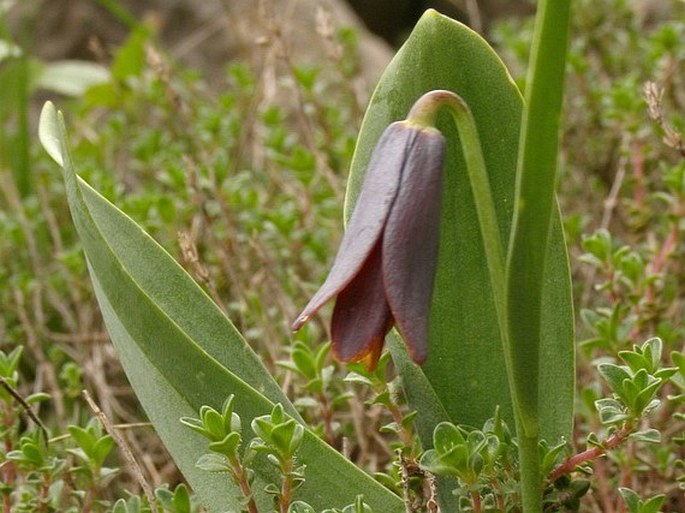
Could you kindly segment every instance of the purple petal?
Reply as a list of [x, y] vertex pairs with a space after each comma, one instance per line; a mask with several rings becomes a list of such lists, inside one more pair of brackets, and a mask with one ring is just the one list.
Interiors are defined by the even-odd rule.
[[376, 243], [380, 239], [382, 231], [398, 190], [402, 169], [405, 163], [406, 154], [416, 136], [418, 131], [405, 122], [397, 122], [392, 124], [385, 130], [372, 154], [361, 191], [331, 270], [326, 280], [293, 324], [293, 330], [297, 330], [328, 301], [342, 290], [357, 274]]
[[331, 331], [332, 349], [337, 358], [343, 361], [357, 361], [368, 357], [368, 367], [374, 368], [382, 349], [385, 336], [394, 323], [386, 300], [381, 271], [382, 255], [382, 245], [378, 242], [364, 264], [354, 278], [337, 296], [331, 323]]
[[444, 138], [436, 129], [421, 129], [419, 136], [414, 141], [402, 173], [399, 192], [391, 210], [384, 232], [383, 247], [383, 277], [387, 300], [398, 328], [409, 348], [413, 359], [417, 363], [422, 363], [427, 356], [428, 338], [428, 321], [434, 281], [439, 240], [441, 199], [441, 183], [444, 158]]

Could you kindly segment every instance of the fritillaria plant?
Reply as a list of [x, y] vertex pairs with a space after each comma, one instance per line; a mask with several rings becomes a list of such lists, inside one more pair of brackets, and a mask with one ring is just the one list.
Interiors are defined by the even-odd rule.
[[[432, 449], [434, 428], [445, 423], [483, 425], [497, 407], [503, 419], [517, 425], [522, 512], [542, 512], [542, 482], [539, 442], [570, 436], [573, 413], [573, 325], [568, 266], [554, 195], [559, 124], [568, 33], [569, 0], [540, 0], [524, 99], [493, 49], [473, 31], [431, 10], [425, 14], [381, 78], [365, 116], [355, 151], [346, 200], [347, 231], [328, 278], [294, 323], [296, 329], [335, 297], [331, 334], [334, 353], [344, 361], [363, 360], [371, 368], [377, 363], [386, 339], [414, 415], [415, 426], [424, 450]], [[315, 512], [352, 503], [359, 495], [377, 513], [400, 513], [407, 506], [401, 498], [354, 466], [306, 425], [296, 409], [225, 315], [170, 256], [130, 219], [75, 175], [62, 116], [49, 102], [41, 115], [40, 138], [47, 151], [62, 168], [72, 216], [82, 242], [105, 323], [135, 392], [176, 462], [209, 511], [240, 510], [244, 505], [240, 484], [194, 466], [207, 449], [203, 435], [181, 427], [179, 418], [195, 418], [204, 406], [218, 411], [228, 394], [235, 396], [235, 413], [244, 421], [242, 436], [251, 437], [259, 426], [253, 422], [278, 410], [283, 426], [299, 426], [297, 458], [305, 464], [302, 486], [280, 495], [308, 503]], [[273, 467], [265, 457], [251, 462], [251, 509], [266, 512], [273, 504]], [[458, 499], [438, 479], [436, 496], [442, 511], [456, 511]], [[393, 325], [407, 344], [398, 344]]]

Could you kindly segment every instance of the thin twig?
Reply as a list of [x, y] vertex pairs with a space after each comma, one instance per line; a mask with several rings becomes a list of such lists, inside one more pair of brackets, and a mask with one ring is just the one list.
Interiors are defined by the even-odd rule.
[[193, 277], [200, 283], [206, 286], [209, 294], [212, 299], [225, 313], [229, 311], [223, 303], [223, 300], [216, 287], [207, 268], [200, 259], [195, 239], [189, 232], [178, 231], [178, 241], [183, 262], [192, 273]]
[[626, 171], [627, 159], [623, 156], [619, 161], [615, 177], [608, 195], [604, 202], [604, 206], [600, 228], [608, 229], [615, 209], [619, 203], [619, 197], [624, 180]]
[[37, 362], [37, 371], [44, 376], [48, 384], [55, 414], [60, 423], [64, 423], [66, 416], [63, 394], [56, 375], [54, 365], [51, 364], [44, 352], [35, 329], [35, 325], [30, 318], [26, 305], [26, 300], [22, 291], [17, 288], [13, 288], [13, 294], [15, 302], [17, 308], [16, 312], [26, 336], [26, 343]]
[[41, 430], [45, 444], [48, 445], [48, 431], [43, 423], [33, 411], [30, 406], [25, 400], [12, 386], [4, 377], [0, 377], [0, 385], [23, 407], [27, 415], [38, 427]]
[[104, 413], [93, 400], [87, 390], [83, 390], [82, 394], [91, 409], [98, 418], [107, 432], [116, 442], [124, 459], [128, 466], [131, 473], [136, 479], [143, 490], [153, 511], [156, 511], [156, 500], [152, 488], [144, 477], [142, 469], [133, 454], [126, 440], [119, 431], [115, 429], [107, 417]]

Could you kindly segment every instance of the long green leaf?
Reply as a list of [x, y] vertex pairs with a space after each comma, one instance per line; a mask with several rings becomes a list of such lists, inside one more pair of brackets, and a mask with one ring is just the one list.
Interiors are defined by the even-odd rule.
[[[451, 118], [445, 113], [437, 125], [448, 138], [448, 152], [445, 169], [442, 228], [436, 287], [432, 306], [429, 357], [422, 369], [410, 368], [399, 350], [392, 349], [401, 369], [405, 386], [413, 407], [419, 411], [418, 428], [424, 445], [430, 446], [429, 432], [438, 412], [445, 412], [452, 422], [480, 425], [493, 414], [496, 405], [500, 405], [504, 416], [513, 427], [513, 416], [503, 350], [500, 340], [489, 275], [471, 187]], [[349, 181], [346, 214], [351, 213], [371, 152], [384, 128], [391, 122], [405, 117], [415, 100], [428, 91], [447, 88], [464, 98], [475, 118], [488, 173], [502, 242], [508, 240], [512, 221], [516, 162], [523, 100], [502, 62], [482, 38], [468, 28], [433, 11], [428, 11], [421, 19], [408, 39], [384, 73], [373, 96], [363, 123]], [[531, 250], [547, 252], [542, 318], [543, 354], [545, 366], [541, 368], [539, 405], [542, 437], [553, 440], [570, 435], [573, 401], [573, 331], [569, 272], [559, 214], [555, 208], [548, 245]]]
[[[48, 153], [62, 166], [72, 216], [83, 244], [99, 303], [109, 332], [127, 374], [142, 404], [177, 464], [211, 512], [239, 510], [236, 490], [226, 475], [213, 475], [195, 467], [195, 463], [206, 450], [206, 441], [179, 423], [182, 416], [194, 416], [204, 403], [218, 408], [229, 394], [235, 394], [236, 412], [242, 417], [245, 430], [252, 418], [269, 413], [275, 403], [281, 403], [289, 414], [301, 422], [300, 417], [256, 356], [230, 322], [176, 262], [134, 222], [76, 176], [69, 153], [63, 121], [49, 102], [41, 115], [40, 138]], [[318, 509], [343, 506], [352, 502], [357, 494], [362, 494], [375, 511], [390, 513], [402, 511], [402, 501], [348, 461], [307, 429], [298, 458], [306, 465], [306, 481], [296, 496]], [[267, 511], [272, 500], [262, 491], [265, 485], [279, 478], [264, 458], [254, 462], [255, 480], [253, 485], [260, 508]]]
[[[540, 414], [547, 405], [541, 401], [554, 389], [546, 388], [548, 384], [541, 381], [539, 370], [549, 364], [545, 358], [543, 325], [545, 304], [544, 289], [548, 277], [544, 273], [547, 259], [555, 257], [543, 251], [537, 252], [530, 249], [546, 247], [556, 211], [555, 193], [561, 112], [569, 32], [570, 0], [541, 0], [538, 4], [526, 86], [526, 107], [523, 114], [518, 158], [514, 217], [507, 262], [508, 349], [514, 400], [517, 410], [522, 508], [533, 513], [542, 511], [542, 479], [538, 445], [541, 434]], [[567, 368], [574, 369], [572, 362]]]
[[544, 252], [531, 251], [531, 248], [546, 247], [554, 214], [556, 210], [555, 195], [560, 116], [563, 93], [564, 74], [568, 41], [570, 0], [552, 0], [540, 2], [526, 91], [528, 108], [523, 118], [519, 153], [514, 225], [510, 242], [507, 267], [510, 328], [516, 386], [520, 397], [522, 420], [527, 431], [536, 431], [537, 412], [541, 405], [535, 400], [541, 387], [537, 380], [537, 374], [531, 372], [541, 361], [539, 352], [541, 319], [544, 299], [541, 292], [545, 282], [544, 263], [548, 255]]

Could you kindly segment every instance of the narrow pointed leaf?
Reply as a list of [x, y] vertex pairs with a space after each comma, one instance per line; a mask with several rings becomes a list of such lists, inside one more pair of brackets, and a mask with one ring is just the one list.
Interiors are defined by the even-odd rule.
[[[140, 401], [175, 461], [210, 512], [237, 511], [241, 508], [236, 489], [224, 475], [213, 475], [196, 467], [196, 463], [207, 450], [207, 440], [180, 422], [181, 417], [196, 417], [201, 406], [208, 405], [219, 409], [229, 394], [235, 395], [234, 407], [246, 426], [256, 417], [269, 414], [278, 402], [288, 415], [301, 422], [299, 415], [232, 324], [176, 262], [134, 222], [76, 176], [70, 157], [63, 121], [52, 104], [47, 103], [41, 116], [40, 138], [52, 157], [62, 165], [71, 212], [85, 251], [94, 288], [106, 325], [128, 377]], [[299, 456], [306, 469], [306, 481], [296, 496], [319, 508], [349, 504], [361, 492], [376, 511], [391, 513], [402, 511], [402, 500], [381, 486], [306, 429]], [[262, 492], [267, 483], [279, 481], [275, 471], [264, 459], [256, 458], [253, 467], [255, 472], [254, 491], [260, 510], [269, 508], [272, 500]]]

